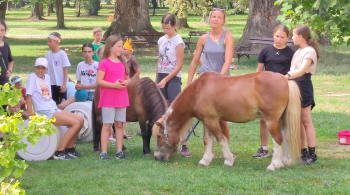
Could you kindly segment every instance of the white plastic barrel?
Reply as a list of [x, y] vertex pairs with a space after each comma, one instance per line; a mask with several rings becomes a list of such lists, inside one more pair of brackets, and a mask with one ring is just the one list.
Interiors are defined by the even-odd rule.
[[[57, 149], [58, 149], [59, 145], [61, 142], [64, 135], [64, 134], [67, 130], [65, 126], [60, 126], [54, 125], [52, 126], [56, 129], [56, 133], [55, 133], [50, 136], [42, 136], [37, 143], [33, 146], [28, 142], [26, 138], [25, 137], [22, 141], [28, 145], [26, 149], [26, 153], [22, 150], [17, 151], [18, 155], [23, 159], [29, 161], [35, 161], [46, 160], [52, 157]], [[23, 127], [27, 127], [29, 121], [27, 120], [25, 121], [24, 121], [23, 125], [19, 127], [21, 132]]]
[[92, 106], [92, 101], [87, 101], [83, 102], [75, 102], [69, 105], [64, 110], [78, 115], [84, 118], [84, 123], [80, 131], [76, 140], [76, 143], [83, 142], [89, 142], [93, 141], [92, 122], [91, 116]]

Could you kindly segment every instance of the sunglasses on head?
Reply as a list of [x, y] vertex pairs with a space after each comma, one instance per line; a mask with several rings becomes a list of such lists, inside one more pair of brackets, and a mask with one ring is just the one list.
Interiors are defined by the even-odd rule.
[[225, 8], [213, 7], [212, 11], [218, 11], [225, 12]]

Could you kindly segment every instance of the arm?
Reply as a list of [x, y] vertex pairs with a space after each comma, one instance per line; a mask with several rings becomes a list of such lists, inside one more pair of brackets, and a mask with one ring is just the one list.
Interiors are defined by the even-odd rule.
[[106, 82], [108, 81], [103, 80], [105, 73], [106, 72], [102, 70], [98, 70], [97, 73], [97, 77], [96, 79], [97, 85], [108, 88], [114, 88], [121, 89], [125, 87], [126, 86], [121, 85], [121, 83], [119, 83], [119, 79], [114, 83]]
[[68, 75], [68, 69], [69, 68], [65, 67], [63, 69], [63, 83], [60, 89], [61, 89], [60, 92], [62, 93], [66, 92], [66, 87]]
[[132, 78], [139, 78], [139, 76], [141, 72], [140, 68], [136, 68], [138, 69], [135, 69], [135, 73]]
[[256, 71], [256, 72], [260, 72], [264, 71], [264, 63], [258, 63], [258, 65]]
[[183, 44], [178, 44], [180, 45], [177, 45], [175, 49], [176, 49], [176, 63], [177, 61], [175, 68], [164, 78], [157, 84], [159, 86], [157, 87], [163, 88], [169, 80], [176, 76], [179, 71], [181, 71], [183, 66], [184, 52]]
[[309, 68], [313, 61], [311, 60], [313, 59], [305, 59], [304, 61], [303, 59], [302, 65], [301, 63], [300, 69], [292, 73], [288, 72], [285, 76], [285, 78], [290, 79], [294, 79], [299, 77], [305, 74], [306, 70]]
[[226, 31], [225, 38], [225, 42], [224, 40], [225, 46], [225, 61], [223, 65], [221, 70], [221, 74], [225, 75], [229, 72], [230, 66], [232, 63], [233, 54], [234, 50], [234, 39], [231, 33], [227, 32]]
[[30, 116], [34, 115], [32, 104], [32, 96], [28, 94], [26, 96], [27, 108], [27, 112], [29, 117]]
[[14, 61], [12, 61], [8, 63], [8, 69], [6, 73], [6, 76], [9, 78], [11, 75], [13, 71]]
[[207, 34], [203, 34], [199, 39], [197, 43], [196, 50], [196, 52], [195, 52], [192, 60], [190, 66], [188, 74], [188, 78], [187, 85], [189, 85], [192, 81], [196, 70], [200, 59], [201, 54], [203, 50], [205, 41], [207, 36]]

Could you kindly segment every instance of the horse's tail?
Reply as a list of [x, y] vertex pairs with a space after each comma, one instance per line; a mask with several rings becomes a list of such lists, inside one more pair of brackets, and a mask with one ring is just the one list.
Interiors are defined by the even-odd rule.
[[292, 160], [292, 162], [296, 162], [300, 157], [301, 149], [301, 140], [300, 136], [301, 124], [301, 110], [300, 93], [299, 89], [297, 85], [294, 81], [288, 81], [289, 89], [289, 102], [285, 111], [284, 116], [284, 123], [286, 131], [286, 138], [288, 143], [289, 153], [290, 156]]

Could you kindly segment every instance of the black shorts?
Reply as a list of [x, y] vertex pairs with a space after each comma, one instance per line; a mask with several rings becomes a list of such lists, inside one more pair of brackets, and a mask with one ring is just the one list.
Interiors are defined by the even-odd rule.
[[311, 111], [315, 105], [312, 81], [311, 80], [311, 75], [312, 74], [308, 73], [300, 77], [293, 80], [297, 83], [297, 84], [299, 88], [301, 96], [301, 105], [303, 108], [311, 106]]
[[[175, 76], [171, 79], [170, 79], [164, 87], [160, 89], [165, 98], [165, 99], [169, 101], [169, 103], [172, 103], [180, 92], [181, 92], [181, 79], [182, 78]], [[158, 83], [169, 74], [163, 73], [158, 73], [157, 78], [157, 83]]]
[[60, 92], [60, 90], [61, 86], [53, 85], [51, 85], [52, 99], [57, 103], [55, 104], [59, 104], [63, 101], [61, 100], [67, 100], [67, 91], [63, 93]]

